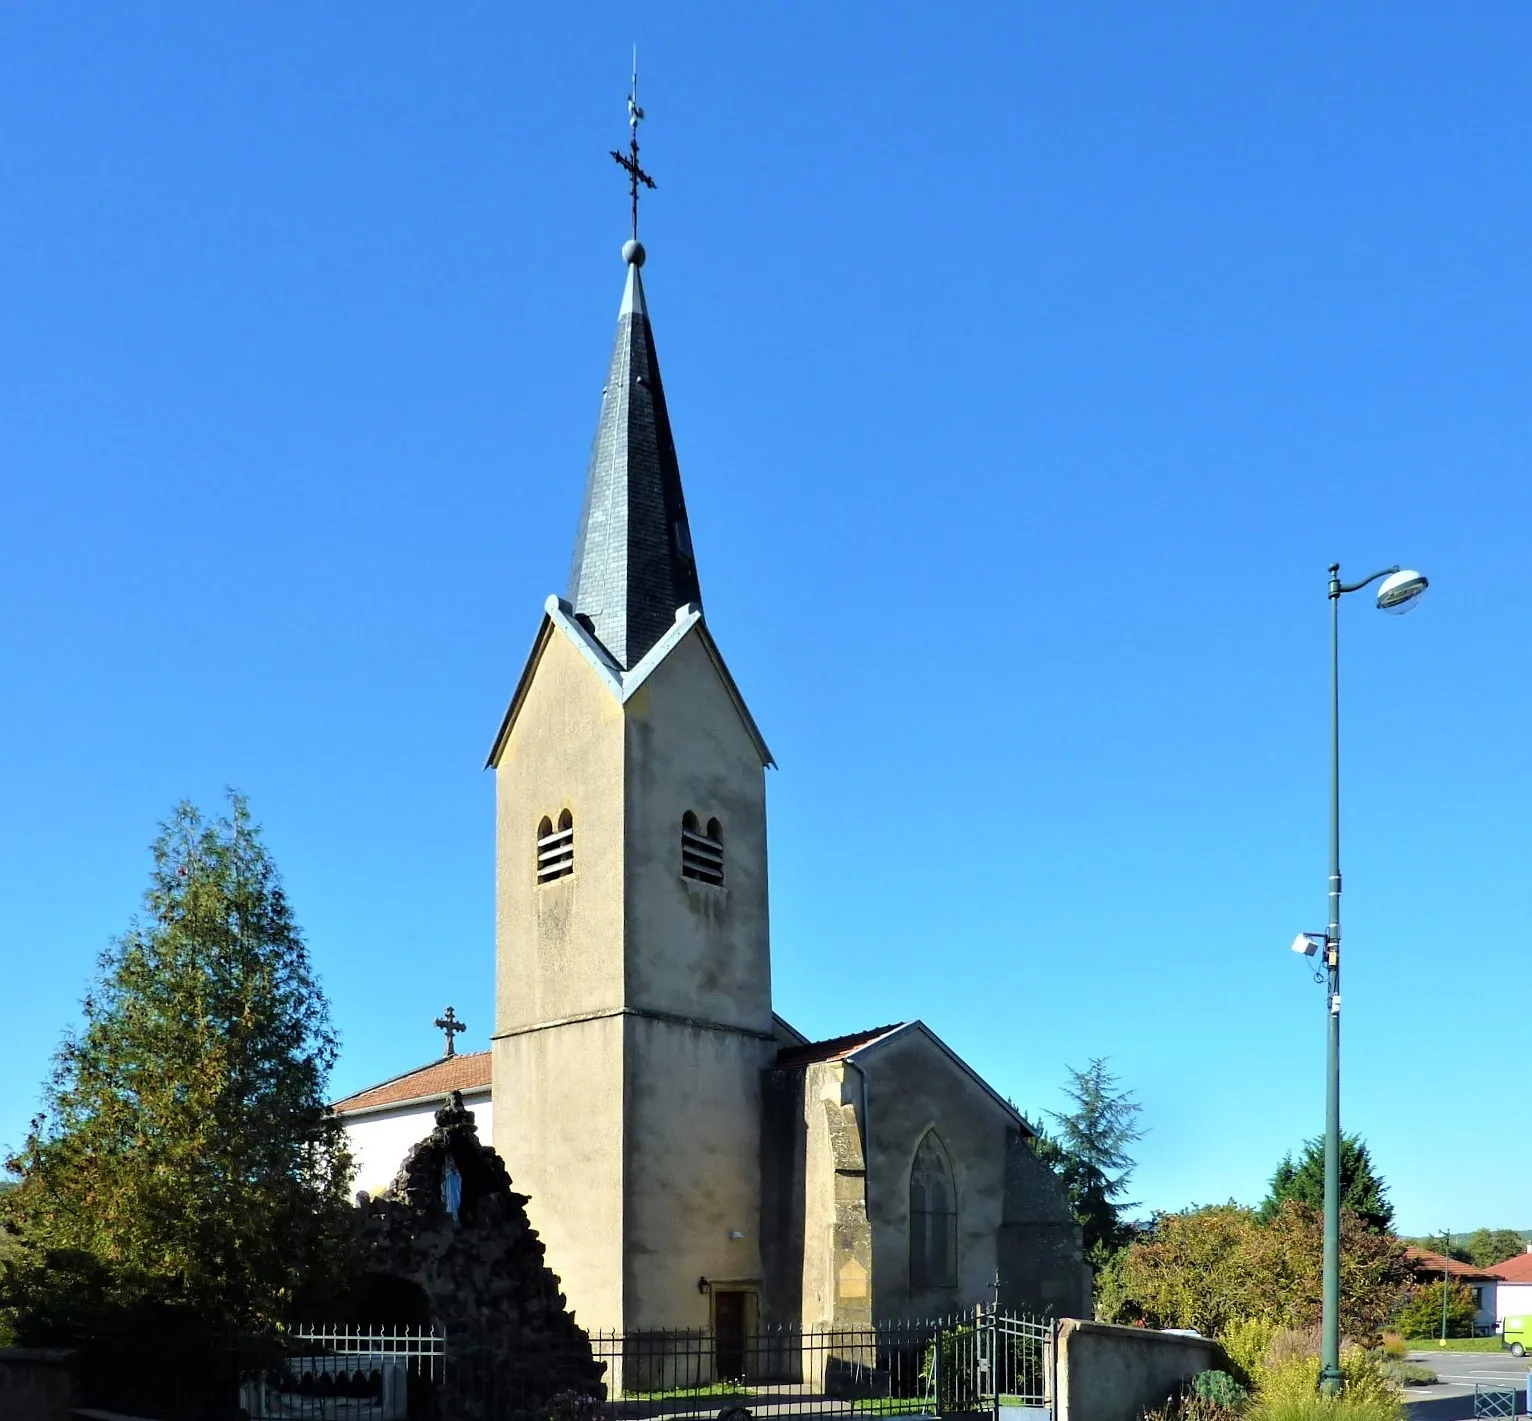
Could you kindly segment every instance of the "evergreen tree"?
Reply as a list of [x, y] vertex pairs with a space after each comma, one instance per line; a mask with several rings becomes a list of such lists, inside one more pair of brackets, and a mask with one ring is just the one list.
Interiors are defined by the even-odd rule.
[[1127, 1148], [1144, 1135], [1135, 1123], [1142, 1107], [1128, 1091], [1117, 1091], [1117, 1077], [1108, 1070], [1105, 1058], [1093, 1058], [1084, 1071], [1068, 1068], [1071, 1079], [1065, 1090], [1075, 1107], [1066, 1113], [1048, 1112], [1057, 1129], [1056, 1136], [1043, 1129], [1032, 1142], [1034, 1151], [1061, 1176], [1081, 1227], [1086, 1257], [1098, 1269], [1134, 1236], [1120, 1215], [1135, 1204], [1123, 1200], [1135, 1164]]
[[0, 1214], [24, 1243], [32, 1268], [10, 1268], [6, 1302], [21, 1328], [89, 1306], [129, 1307], [150, 1303], [183, 1307], [210, 1323], [255, 1324], [293, 1314], [338, 1280], [348, 1260], [350, 1164], [340, 1123], [325, 1105], [325, 1083], [338, 1048], [327, 1006], [271, 858], [242, 798], [231, 794], [228, 816], [211, 823], [188, 803], [178, 807], [153, 846], [153, 870], [143, 912], [100, 959], [98, 979], [84, 998], [82, 1027], [63, 1042], [26, 1144], [8, 1164], [20, 1184], [0, 1197]]
[[[1340, 1157], [1341, 1207], [1353, 1213], [1369, 1232], [1386, 1233], [1391, 1231], [1394, 1211], [1387, 1198], [1386, 1185], [1374, 1169], [1367, 1146], [1358, 1135], [1344, 1135], [1341, 1140]], [[1283, 1202], [1290, 1199], [1322, 1211], [1324, 1200], [1324, 1144], [1322, 1136], [1305, 1141], [1303, 1152], [1295, 1163], [1291, 1153], [1283, 1158], [1273, 1175], [1267, 1197], [1259, 1209], [1262, 1219], [1268, 1221], [1275, 1216]]]

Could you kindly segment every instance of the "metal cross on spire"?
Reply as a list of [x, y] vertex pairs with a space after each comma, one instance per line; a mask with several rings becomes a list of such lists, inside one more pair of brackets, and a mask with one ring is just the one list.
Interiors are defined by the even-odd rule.
[[633, 70], [630, 91], [627, 102], [630, 137], [629, 152], [625, 155], [617, 150], [610, 150], [611, 157], [629, 173], [632, 229], [632, 240], [636, 242], [638, 237], [638, 209], [640, 184], [652, 190], [656, 188], [654, 180], [640, 166], [639, 155], [638, 127], [645, 114], [638, 102], [637, 62], [635, 45], [633, 59]]
[[467, 1030], [467, 1026], [457, 1018], [453, 1007], [449, 1005], [445, 1010], [444, 1015], [434, 1021], [433, 1025], [444, 1032], [446, 1036], [446, 1045], [445, 1056], [449, 1058], [455, 1056], [455, 1035]]

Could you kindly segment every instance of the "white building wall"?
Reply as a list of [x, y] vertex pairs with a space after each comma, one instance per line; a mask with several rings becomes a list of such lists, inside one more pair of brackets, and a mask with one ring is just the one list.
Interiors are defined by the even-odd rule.
[[[431, 1132], [435, 1125], [434, 1116], [442, 1101], [434, 1098], [426, 1102], [384, 1109], [357, 1116], [342, 1116], [355, 1168], [352, 1189], [375, 1195], [392, 1183], [408, 1151]], [[490, 1091], [463, 1092], [464, 1105], [473, 1113], [480, 1141], [487, 1144], [492, 1140], [492, 1112]]]
[[1517, 1283], [1502, 1281], [1494, 1288], [1494, 1303], [1495, 1323], [1498, 1331], [1506, 1316], [1532, 1317], [1532, 1283]]

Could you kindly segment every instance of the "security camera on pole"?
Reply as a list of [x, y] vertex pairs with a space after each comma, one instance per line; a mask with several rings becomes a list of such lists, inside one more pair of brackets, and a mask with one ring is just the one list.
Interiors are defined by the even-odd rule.
[[1299, 933], [1291, 949], [1309, 958], [1322, 949], [1322, 964], [1316, 976], [1327, 985], [1327, 1050], [1323, 1267], [1322, 1356], [1321, 1387], [1332, 1395], [1341, 1388], [1339, 1298], [1340, 1250], [1340, 942], [1340, 900], [1341, 890], [1339, 790], [1339, 606], [1341, 597], [1382, 580], [1375, 601], [1380, 610], [1399, 615], [1412, 610], [1429, 585], [1425, 575], [1393, 566], [1352, 584], [1341, 583], [1338, 564], [1330, 565], [1328, 594], [1332, 610], [1331, 663], [1331, 740], [1329, 918], [1325, 933]]

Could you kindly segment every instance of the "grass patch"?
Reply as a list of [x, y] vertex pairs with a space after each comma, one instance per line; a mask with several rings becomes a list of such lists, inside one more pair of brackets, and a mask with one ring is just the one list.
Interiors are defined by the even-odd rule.
[[852, 1411], [857, 1414], [879, 1416], [908, 1415], [934, 1411], [934, 1402], [917, 1398], [879, 1397], [852, 1400]]
[[752, 1399], [755, 1394], [752, 1389], [738, 1382], [720, 1381], [703, 1385], [654, 1391], [624, 1391], [623, 1401], [649, 1401], [679, 1399], [698, 1397], [717, 1397], [739, 1400]]
[[1475, 1338], [1448, 1338], [1443, 1348], [1439, 1338], [1408, 1339], [1405, 1345], [1411, 1351], [1497, 1353], [1503, 1350], [1500, 1338], [1496, 1336]]

